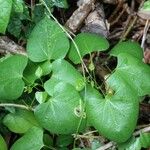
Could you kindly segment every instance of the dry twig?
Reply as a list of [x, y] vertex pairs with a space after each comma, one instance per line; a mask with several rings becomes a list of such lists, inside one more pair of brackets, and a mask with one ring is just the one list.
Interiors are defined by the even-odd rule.
[[14, 54], [18, 54], [27, 55], [25, 49], [21, 46], [20, 46], [13, 41], [6, 37], [7, 36], [4, 36], [0, 37], [0, 53], [3, 54], [11, 53]]

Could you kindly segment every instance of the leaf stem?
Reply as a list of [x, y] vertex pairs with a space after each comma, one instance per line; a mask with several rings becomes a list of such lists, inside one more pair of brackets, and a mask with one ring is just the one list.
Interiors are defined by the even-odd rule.
[[27, 110], [32, 111], [33, 111], [33, 108], [20, 104], [8, 103], [2, 103], [1, 102], [0, 107], [14, 107]]

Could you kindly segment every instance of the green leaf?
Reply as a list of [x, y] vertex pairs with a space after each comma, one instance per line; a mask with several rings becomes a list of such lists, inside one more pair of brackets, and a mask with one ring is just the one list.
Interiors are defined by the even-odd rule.
[[19, 38], [21, 32], [22, 24], [22, 23], [19, 17], [17, 16], [19, 15], [14, 15], [16, 16], [11, 17], [10, 21], [8, 25], [7, 31], [11, 34], [18, 38]]
[[27, 131], [25, 135], [16, 141], [10, 149], [11, 150], [39, 150], [44, 146], [43, 141], [43, 130], [39, 128], [35, 127], [32, 127], [31, 129]]
[[127, 41], [125, 42], [121, 42], [116, 45], [115, 46], [111, 51], [110, 54], [114, 56], [119, 57], [119, 54], [123, 53], [125, 54], [129, 54], [138, 59], [142, 60], [143, 56], [143, 51], [141, 47], [137, 42]]
[[143, 148], [149, 148], [150, 146], [150, 133], [142, 133], [141, 132], [140, 137], [134, 138], [136, 137], [131, 138], [130, 140], [125, 143], [119, 144], [118, 146], [119, 150], [141, 150]]
[[57, 139], [56, 145], [59, 147], [65, 147], [69, 145], [73, 142], [73, 136], [69, 135], [59, 135]]
[[0, 146], [1, 150], [7, 150], [7, 145], [5, 141], [1, 135], [0, 136]]
[[150, 133], [141, 133], [140, 138], [140, 142], [142, 147], [145, 148], [149, 148], [150, 146]]
[[148, 0], [146, 1], [145, 1], [141, 9], [142, 10], [146, 11], [150, 11], [150, 1]]
[[24, 84], [23, 79], [22, 81], [23, 71], [24, 69], [27, 64], [27, 60], [28, 60], [26, 56], [19, 55], [16, 55], [12, 56], [6, 57], [6, 59], [2, 58], [0, 61], [0, 66], [1, 70], [0, 75], [0, 100], [14, 100], [21, 96], [22, 92], [23, 92]]
[[46, 101], [48, 96], [46, 92], [36, 92], [35, 95], [36, 99], [40, 104]]
[[44, 134], [43, 141], [44, 141], [44, 145], [51, 147], [53, 146], [53, 138], [48, 134]]
[[[123, 87], [127, 89], [128, 86], [129, 93], [131, 91], [133, 92], [135, 96], [143, 96], [150, 93], [149, 82], [150, 84], [150, 77], [149, 79], [150, 73], [150, 67], [142, 62], [142, 59], [138, 59], [137, 57], [134, 57], [129, 54], [125, 53], [120, 53], [118, 56], [118, 64], [116, 70], [108, 79], [109, 84], [113, 85], [113, 87], [116, 91], [118, 89], [118, 85], [120, 88], [120, 83], [124, 83], [127, 87]], [[121, 94], [123, 94], [122, 92]]]
[[65, 57], [68, 51], [69, 47], [69, 42], [65, 34], [55, 21], [50, 20], [50, 19], [46, 17], [40, 21], [35, 27], [30, 35], [27, 45], [27, 50], [29, 58], [34, 62], [41, 62], [47, 60], [63, 58]]
[[39, 5], [37, 3], [34, 7], [33, 13], [34, 15], [33, 16], [33, 20], [36, 24], [37, 23], [44, 18], [45, 14], [43, 13], [45, 13], [45, 9], [43, 5]]
[[68, 5], [67, 0], [44, 0], [49, 7], [58, 6], [56, 7], [64, 8], [68, 8]]
[[29, 111], [25, 110], [17, 109], [15, 113], [10, 113], [5, 116], [3, 122], [4, 125], [7, 126], [9, 130], [15, 133], [23, 133], [27, 132], [27, 130], [34, 126], [38, 126], [37, 127], [39, 126], [35, 118], [33, 113]]
[[81, 91], [84, 87], [85, 85], [84, 78], [82, 76], [71, 64], [64, 60], [57, 60], [52, 63], [52, 70], [53, 74], [52, 75], [52, 79], [48, 80], [44, 85], [45, 90], [51, 95], [50, 91], [54, 89], [51, 87], [54, 85], [50, 84], [53, 82], [54, 83], [58, 81], [62, 81], [70, 84], [74, 86], [77, 91]]
[[33, 84], [34, 83], [37, 78], [38, 80], [38, 78], [35, 74], [36, 71], [38, 67], [38, 64], [37, 63], [33, 63], [33, 62], [29, 60], [27, 65], [23, 73], [24, 79], [27, 85], [29, 84]]
[[24, 9], [24, 4], [23, 0], [13, 0], [13, 11], [17, 13], [23, 13]]
[[52, 5], [54, 5], [61, 8], [68, 8], [68, 5], [67, 0], [54, 0], [53, 2], [54, 4]]
[[118, 91], [113, 95], [112, 96], [108, 95], [104, 98], [100, 95], [98, 91], [97, 91], [91, 87], [88, 86], [86, 92], [86, 102], [87, 106], [86, 108], [87, 112], [87, 116], [90, 123], [92, 125], [104, 136], [109, 139], [120, 143], [121, 142], [125, 142], [132, 134], [136, 126], [137, 119], [138, 117], [138, 113], [139, 109], [138, 102], [135, 97], [135, 95], [130, 94], [131, 95], [129, 97], [125, 95], [119, 93], [122, 93], [122, 88], [120, 88], [123, 84], [124, 83], [120, 83], [120, 87], [118, 87]]
[[5, 33], [7, 27], [10, 17], [10, 15], [12, 7], [12, 0], [0, 0], [0, 33]]
[[[95, 51], [103, 51], [108, 49], [109, 48], [109, 44], [107, 40], [104, 38], [100, 36], [94, 34], [86, 33], [81, 33], [77, 35], [74, 39], [74, 40], [77, 45], [79, 49], [79, 51], [82, 57], [85, 55]], [[71, 43], [71, 45], [69, 53], [69, 58], [72, 62], [76, 64], [81, 63], [81, 61], [78, 53], [73, 43]]]
[[52, 69], [52, 63], [51, 65], [50, 61], [44, 61], [46, 62], [39, 63], [38, 66], [39, 66], [36, 71], [35, 73], [38, 78], [40, 78], [42, 76], [50, 74], [50, 73]]
[[[53, 133], [60, 134], [68, 134], [75, 133], [77, 129], [81, 118], [83, 114], [83, 104], [81, 98], [79, 94], [72, 85], [66, 83], [60, 82], [54, 88], [54, 93], [52, 98], [50, 98], [48, 102], [38, 105], [35, 110], [35, 115], [37, 119], [41, 125], [43, 127], [49, 131]], [[84, 123], [80, 126], [82, 130], [84, 127]], [[85, 123], [85, 119], [83, 119], [84, 121]]]

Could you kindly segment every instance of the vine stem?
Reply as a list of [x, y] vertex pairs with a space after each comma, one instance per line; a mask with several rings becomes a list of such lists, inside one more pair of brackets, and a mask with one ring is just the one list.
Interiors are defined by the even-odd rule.
[[[80, 53], [80, 51], [77, 45], [71, 36], [67, 31], [58, 21], [53, 15], [47, 5], [44, 0], [41, 0], [41, 1], [47, 10], [50, 16], [59, 26], [62, 30], [68, 37], [72, 42], [75, 47], [76, 50], [81, 61], [82, 69], [84, 79], [85, 84], [86, 82], [86, 78], [85, 71], [90, 75], [90, 74], [84, 62]], [[83, 119], [83, 114], [81, 118], [79, 121], [79, 123], [77, 127], [76, 134], [78, 133], [79, 129]], [[86, 102], [86, 83], [85, 86], [84, 92], [85, 90], [84, 94], [85, 92], [84, 96], [85, 102], [83, 107], [83, 111], [85, 110]], [[77, 140], [74, 140], [73, 148], [74, 146], [75, 148], [75, 141]]]
[[13, 107], [27, 110], [33, 111], [33, 108], [20, 104], [8, 103], [2, 103], [1, 102], [0, 107]]
[[[54, 19], [54, 20], [59, 26], [63, 31], [64, 33], [65, 31], [65, 33], [70, 39], [75, 47], [75, 49], [76, 49], [81, 61], [82, 66], [83, 70], [83, 75], [85, 78], [85, 70], [88, 72], [89, 74], [89, 72], [84, 62], [83, 61], [83, 60], [78, 47], [77, 45], [71, 36], [66, 30], [58, 21], [53, 15], [47, 5], [44, 0], [41, 0], [41, 1], [46, 8], [52, 19]], [[84, 71], [84, 67], [85, 69]]]

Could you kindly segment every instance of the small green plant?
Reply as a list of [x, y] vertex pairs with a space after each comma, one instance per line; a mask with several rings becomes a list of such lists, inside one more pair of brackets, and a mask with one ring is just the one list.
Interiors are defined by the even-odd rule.
[[[87, 68], [83, 68], [83, 74], [78, 71], [75, 66], [77, 64], [81, 64], [85, 67], [81, 58], [96, 51], [106, 51], [109, 47], [109, 42], [103, 37], [87, 33], [80, 33], [71, 41], [63, 28], [57, 22], [45, 15], [35, 26], [31, 32], [27, 41], [27, 56], [17, 55], [8, 55], [0, 59], [0, 107], [4, 107], [6, 111], [1, 114], [1, 119], [0, 126], [8, 128], [11, 132], [19, 134], [21, 137], [12, 143], [10, 150], [24, 150], [28, 149], [33, 150], [39, 150], [43, 147], [48, 147], [52, 149], [53, 144], [49, 145], [44, 141], [52, 141], [51, 137], [45, 133], [58, 134], [57, 147], [66, 147], [73, 141], [72, 134], [83, 133], [87, 129], [89, 125], [97, 129], [99, 133], [110, 140], [117, 142], [120, 148], [125, 149], [124, 147], [132, 147], [133, 142], [138, 147], [149, 147], [150, 143], [143, 141], [149, 139], [150, 134], [141, 135], [138, 139], [134, 139], [131, 143], [122, 144], [130, 139], [134, 130], [135, 130], [138, 117], [140, 98], [150, 93], [150, 67], [142, 62], [142, 50], [139, 44], [135, 42], [129, 41], [118, 43], [109, 53], [110, 56], [117, 58], [117, 67], [107, 76], [105, 84], [106, 92], [104, 92], [92, 86], [92, 84], [87, 78], [91, 78], [91, 76], [87, 70]], [[12, 8], [12, 1], [8, 0], [4, 1], [0, 0], [0, 7], [4, 8], [6, 6], [5, 13], [0, 15], [5, 19], [0, 19], [0, 32], [5, 33], [10, 16], [10, 12]], [[4, 140], [0, 135], [0, 149], [4, 150], [8, 149]], [[0, 130], [4, 136], [5, 132]]]

